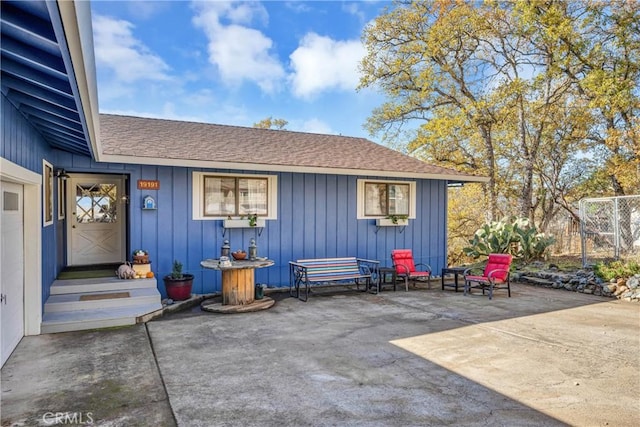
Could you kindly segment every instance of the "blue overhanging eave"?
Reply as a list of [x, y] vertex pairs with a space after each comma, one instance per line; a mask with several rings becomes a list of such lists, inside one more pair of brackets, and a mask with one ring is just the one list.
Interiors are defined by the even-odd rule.
[[[2, 1], [1, 32], [2, 37], [1, 50], [2, 92], [6, 97], [27, 120], [43, 137], [50, 146], [76, 154], [94, 156], [91, 140], [91, 131], [83, 104], [73, 60], [66, 37], [74, 34], [73, 27], [68, 31], [64, 27], [61, 16], [60, 5], [54, 1]], [[78, 5], [69, 2], [65, 7], [77, 7]], [[85, 67], [81, 60], [75, 66]]]

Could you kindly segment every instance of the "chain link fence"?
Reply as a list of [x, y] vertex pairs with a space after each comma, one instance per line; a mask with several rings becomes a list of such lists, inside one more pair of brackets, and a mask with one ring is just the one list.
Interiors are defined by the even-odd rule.
[[582, 199], [579, 205], [581, 230], [580, 230], [582, 246], [582, 261], [584, 266], [595, 264], [598, 260], [611, 259], [624, 259], [640, 257], [640, 195], [628, 196], [602, 198]]
[[552, 254], [558, 256], [569, 256], [578, 259], [581, 257], [582, 251], [579, 214], [578, 209], [575, 209], [575, 216], [564, 211], [558, 212], [550, 222], [546, 228], [545, 233], [553, 236], [556, 240], [551, 249]]

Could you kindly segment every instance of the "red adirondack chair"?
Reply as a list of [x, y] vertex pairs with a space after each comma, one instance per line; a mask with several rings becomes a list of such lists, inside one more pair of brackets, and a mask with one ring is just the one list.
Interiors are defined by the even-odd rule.
[[[464, 295], [469, 294], [472, 287], [477, 288], [481, 288], [483, 296], [487, 288], [489, 292], [489, 299], [492, 299], [494, 289], [506, 288], [510, 298], [510, 268], [512, 260], [512, 255], [508, 254], [490, 254], [486, 265], [483, 271], [477, 268], [469, 268], [463, 272], [465, 283]], [[481, 275], [474, 275], [474, 273], [481, 273]]]
[[[413, 282], [415, 287], [416, 281], [422, 281], [427, 280], [428, 286], [430, 289], [431, 287], [430, 281], [432, 269], [429, 265], [421, 263], [415, 264], [411, 249], [397, 249], [391, 251], [391, 257], [393, 265], [396, 271], [396, 277], [404, 279], [406, 291], [408, 291], [409, 280]], [[422, 269], [418, 269], [419, 266]]]

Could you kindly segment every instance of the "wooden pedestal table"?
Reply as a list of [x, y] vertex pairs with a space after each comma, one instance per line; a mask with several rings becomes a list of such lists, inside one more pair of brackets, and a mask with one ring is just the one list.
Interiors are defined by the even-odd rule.
[[231, 261], [231, 266], [221, 267], [218, 259], [207, 259], [201, 262], [202, 267], [211, 269], [220, 270], [222, 274], [222, 302], [211, 299], [201, 302], [201, 308], [205, 311], [220, 313], [230, 313], [247, 312], [263, 310], [269, 308], [274, 305], [275, 301], [271, 298], [266, 296], [259, 300], [255, 300], [255, 269], [273, 266], [275, 261], [266, 259], [253, 261], [247, 260], [235, 261]]

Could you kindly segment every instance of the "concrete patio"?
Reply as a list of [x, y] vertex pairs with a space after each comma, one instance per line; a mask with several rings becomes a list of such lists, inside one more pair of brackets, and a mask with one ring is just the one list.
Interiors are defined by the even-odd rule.
[[272, 309], [262, 312], [227, 315], [203, 313], [197, 308], [142, 325], [108, 330], [63, 333], [24, 338], [2, 370], [2, 425], [53, 425], [56, 414], [76, 418], [77, 424], [179, 426], [313, 426], [524, 425], [631, 426], [640, 424], [640, 305], [576, 293], [514, 284], [511, 298], [499, 291], [491, 301], [479, 295], [468, 296], [438, 289], [386, 292], [376, 295], [328, 289], [315, 294], [305, 304], [284, 294], [272, 294], [278, 301]]

